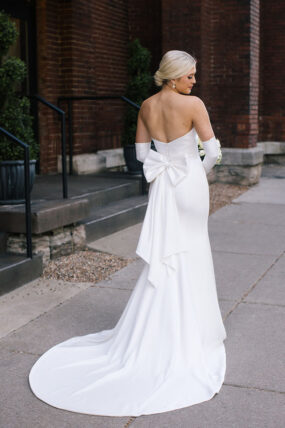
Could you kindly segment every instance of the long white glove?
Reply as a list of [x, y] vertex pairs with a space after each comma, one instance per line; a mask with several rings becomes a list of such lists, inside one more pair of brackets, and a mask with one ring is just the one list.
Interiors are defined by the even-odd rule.
[[139, 162], [144, 162], [145, 159], [149, 152], [151, 146], [151, 142], [146, 142], [144, 143], [135, 143], [135, 147], [137, 160], [141, 161]]
[[219, 145], [217, 140], [214, 136], [212, 138], [202, 143], [205, 154], [202, 164], [206, 172], [206, 174], [208, 174], [217, 161], [219, 154]]

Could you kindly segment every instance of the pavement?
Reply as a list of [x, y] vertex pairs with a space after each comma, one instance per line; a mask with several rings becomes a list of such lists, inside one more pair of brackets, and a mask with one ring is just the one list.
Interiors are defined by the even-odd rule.
[[227, 357], [227, 367], [225, 381], [218, 395], [208, 401], [175, 411], [137, 417], [116, 417], [83, 415], [54, 408], [37, 399], [30, 390], [28, 382], [29, 371], [40, 355], [52, 346], [73, 336], [87, 334], [114, 327], [127, 302], [144, 263], [135, 254], [141, 223], [91, 243], [92, 248], [127, 257], [133, 257], [134, 261], [108, 279], [96, 284], [88, 283], [69, 283], [39, 279], [0, 297], [0, 428], [7, 428], [98, 428], [280, 428], [285, 426], [285, 345], [284, 336], [285, 314], [285, 166], [264, 165], [259, 183], [209, 217], [209, 233], [214, 263], [218, 296], [227, 334], [225, 342]]

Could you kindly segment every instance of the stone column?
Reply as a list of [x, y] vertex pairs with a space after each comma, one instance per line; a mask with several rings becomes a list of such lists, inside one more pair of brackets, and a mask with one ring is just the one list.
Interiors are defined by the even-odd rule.
[[285, 2], [269, 2], [265, 0], [260, 0], [261, 7], [260, 12], [260, 74], [259, 85], [260, 89], [259, 110], [259, 141], [258, 145], [262, 146], [264, 150], [264, 162], [285, 164], [285, 100], [284, 81], [285, 51], [284, 47], [285, 41], [284, 21], [285, 11]]
[[262, 147], [257, 146], [259, 129], [258, 124], [259, 89], [259, 0], [250, 0], [241, 2], [237, 0], [229, 2], [218, 0], [207, 0], [203, 2], [202, 13], [202, 50], [203, 86], [202, 93], [206, 103], [210, 105], [209, 111], [216, 137], [220, 139], [223, 157], [220, 165], [216, 165], [210, 174], [210, 180], [220, 181], [238, 184], [253, 184], [258, 182], [262, 170], [263, 156]]
[[197, 57], [197, 83], [192, 94], [198, 96], [204, 101], [209, 113], [215, 134], [221, 143], [223, 156], [222, 163], [214, 167], [209, 176], [210, 181], [216, 180], [233, 183], [252, 184], [257, 182], [261, 173], [263, 157], [263, 149], [257, 146], [258, 136], [259, 73], [259, 0], [251, 0], [245, 1], [235, 0], [228, 2], [221, 0], [187, 0], [178, 4], [173, 0], [162, 0], [162, 42], [163, 52], [172, 49], [178, 49], [185, 50]]

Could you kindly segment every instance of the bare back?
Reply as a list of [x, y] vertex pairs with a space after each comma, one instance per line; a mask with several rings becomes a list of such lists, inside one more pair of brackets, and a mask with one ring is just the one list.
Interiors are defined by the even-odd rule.
[[191, 130], [194, 126], [201, 140], [204, 141], [214, 136], [213, 130], [210, 121], [209, 116], [202, 100], [195, 96], [187, 96], [175, 93], [161, 91], [145, 100], [142, 105], [139, 114], [136, 138], [136, 142], [145, 142], [154, 139], [167, 143], [172, 141], [184, 135]]

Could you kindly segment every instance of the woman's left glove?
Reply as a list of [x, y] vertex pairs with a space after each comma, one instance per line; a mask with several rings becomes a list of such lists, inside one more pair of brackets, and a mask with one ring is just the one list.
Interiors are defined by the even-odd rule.
[[205, 152], [205, 156], [202, 162], [204, 168], [206, 172], [206, 174], [208, 174], [215, 164], [219, 156], [219, 145], [218, 140], [214, 137], [212, 137], [212, 138], [206, 141], [202, 142], [203, 148]]

